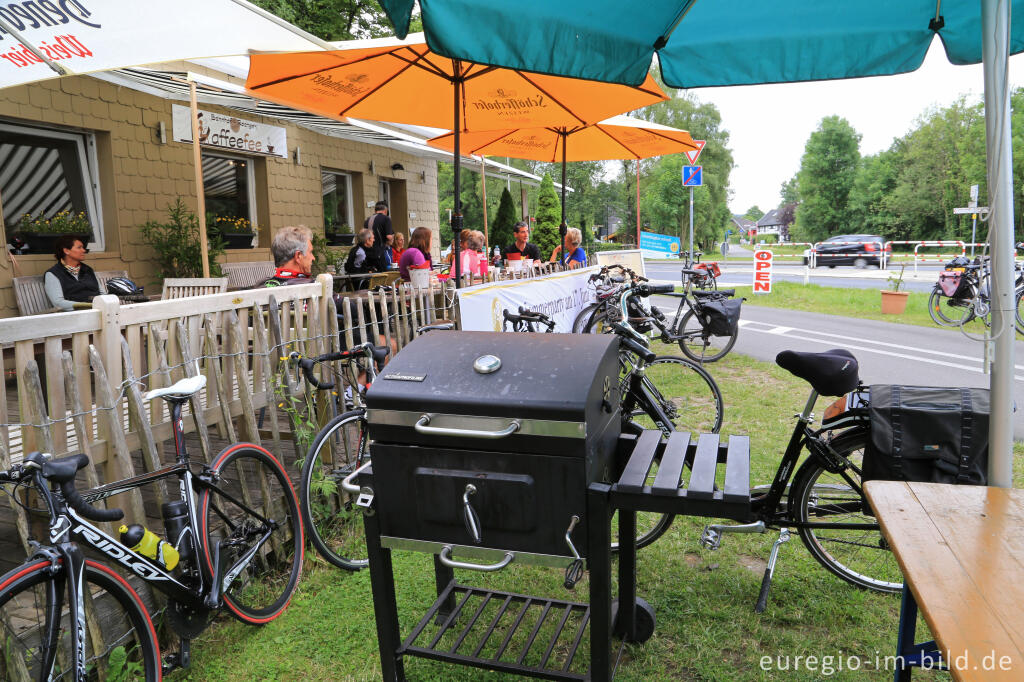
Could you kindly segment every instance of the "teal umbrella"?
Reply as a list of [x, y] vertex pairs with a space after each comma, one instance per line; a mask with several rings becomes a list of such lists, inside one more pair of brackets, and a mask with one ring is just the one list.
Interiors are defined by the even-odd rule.
[[[982, 62], [980, 0], [772, 0], [647, 0], [641, 5], [613, 0], [420, 0], [426, 41], [435, 52], [486, 64], [637, 85], [647, 75], [653, 54], [657, 51], [663, 78], [667, 85], [680, 88], [817, 80], [904, 73], [919, 68], [932, 41], [938, 35], [952, 64], [972, 64]], [[413, 0], [379, 0], [401, 37], [407, 32]], [[1012, 0], [1011, 14], [1014, 18], [1009, 47], [1011, 55], [1024, 50], [1024, 0]]]
[[[1014, 342], [1013, 189], [1007, 77], [1008, 55], [1024, 52], [1024, 0], [701, 0], [647, 0], [641, 4], [610, 0], [419, 0], [427, 43], [437, 53], [478, 63], [636, 85], [648, 72], [657, 51], [662, 77], [668, 86], [685, 88], [821, 80], [906, 73], [919, 67], [936, 35], [952, 64], [984, 63], [989, 198], [993, 269], [993, 331], [992, 410], [990, 432], [989, 485], [1012, 486]], [[379, 0], [401, 36], [407, 31], [413, 0]]]

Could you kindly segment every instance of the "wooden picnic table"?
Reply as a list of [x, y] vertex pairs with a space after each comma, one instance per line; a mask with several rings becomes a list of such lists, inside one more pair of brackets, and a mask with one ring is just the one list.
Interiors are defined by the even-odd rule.
[[[939, 654], [955, 680], [995, 682], [1024, 680], [1024, 490], [989, 487], [883, 481], [870, 481], [864, 488], [886, 537], [902, 569], [905, 581], [896, 655], [911, 663], [907, 667], [896, 666], [895, 681], [909, 680], [913, 665], [935, 666]], [[934, 643], [913, 644], [918, 608], [923, 615], [935, 639]]]

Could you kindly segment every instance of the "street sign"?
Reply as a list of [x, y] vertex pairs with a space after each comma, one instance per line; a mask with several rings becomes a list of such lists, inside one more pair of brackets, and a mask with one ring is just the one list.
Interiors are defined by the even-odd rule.
[[976, 202], [978, 201], [979, 193], [979, 185], [976, 184], [971, 186], [970, 191], [970, 201], [972, 202], [972, 206], [977, 206]]
[[688, 150], [684, 152], [690, 164], [695, 165], [706, 143], [704, 140], [692, 140], [697, 145], [697, 149], [692, 151]]
[[989, 207], [958, 207], [953, 210], [954, 214], [973, 214], [980, 213], [984, 214], [989, 212]]
[[702, 186], [702, 166], [682, 166], [682, 183], [683, 187], [697, 187]]

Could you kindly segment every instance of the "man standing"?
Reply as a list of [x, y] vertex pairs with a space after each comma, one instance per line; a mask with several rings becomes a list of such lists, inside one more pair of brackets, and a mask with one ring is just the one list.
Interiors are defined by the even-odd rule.
[[520, 257], [524, 259], [528, 258], [537, 261], [541, 258], [538, 245], [529, 242], [529, 228], [526, 222], [520, 221], [514, 225], [514, 242], [505, 249], [505, 258], [508, 259], [510, 254], [520, 254]]
[[388, 204], [382, 200], [375, 203], [375, 213], [365, 220], [365, 228], [373, 232], [374, 239], [371, 254], [372, 261], [378, 264], [381, 269], [386, 269], [390, 263], [389, 256], [394, 237], [392, 223], [388, 214]]

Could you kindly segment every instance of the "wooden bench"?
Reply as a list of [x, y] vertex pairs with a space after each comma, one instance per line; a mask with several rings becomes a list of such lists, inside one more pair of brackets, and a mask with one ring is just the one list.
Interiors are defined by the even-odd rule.
[[233, 290], [250, 288], [262, 282], [273, 275], [276, 269], [272, 261], [260, 261], [258, 262], [234, 262], [221, 264], [221, 269], [228, 281], [228, 289]]
[[[1020, 542], [1024, 523], [1024, 490], [990, 487], [890, 481], [869, 481], [865, 486], [866, 495], [905, 577], [897, 647], [895, 680], [910, 680], [913, 666], [936, 668], [939, 662], [949, 666], [953, 679], [983, 682], [1016, 681], [1024, 678], [1024, 617], [1020, 608], [1024, 601], [1024, 543]], [[914, 643], [918, 606], [935, 641], [921, 644]]]
[[164, 280], [161, 300], [176, 299], [210, 294], [223, 293], [227, 291], [228, 283], [228, 277], [219, 278], [168, 278]]
[[14, 289], [17, 305], [21, 316], [36, 315], [58, 311], [59, 309], [53, 306], [46, 295], [44, 287], [44, 275], [31, 275], [13, 278]]

